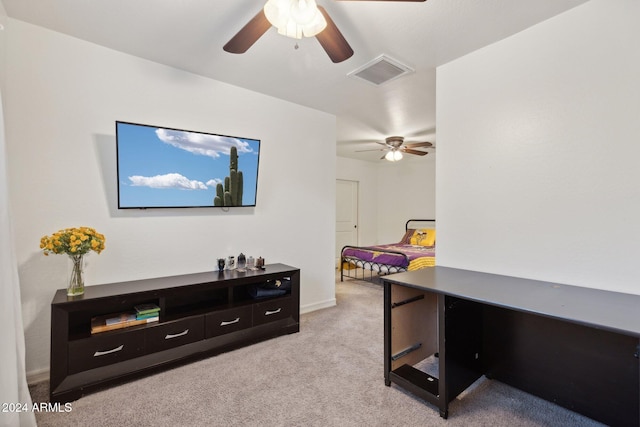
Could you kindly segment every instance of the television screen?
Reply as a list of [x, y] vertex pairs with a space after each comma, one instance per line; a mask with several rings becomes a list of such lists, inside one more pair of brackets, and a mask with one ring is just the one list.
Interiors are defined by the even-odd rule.
[[118, 208], [123, 209], [256, 206], [260, 140], [116, 121], [118, 199]]

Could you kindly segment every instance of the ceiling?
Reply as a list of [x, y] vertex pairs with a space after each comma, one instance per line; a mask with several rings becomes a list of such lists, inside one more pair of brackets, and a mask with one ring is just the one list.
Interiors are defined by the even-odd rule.
[[[315, 38], [296, 40], [284, 37], [271, 28], [245, 53], [240, 55], [224, 52], [222, 46], [263, 7], [265, 0], [1, 0], [9, 17], [28, 22], [133, 55], [333, 114], [337, 116], [337, 155], [378, 162], [382, 153], [378, 151], [356, 152], [360, 150], [381, 148], [375, 142], [393, 135], [405, 136], [407, 141], [430, 141], [437, 145], [435, 123], [435, 67], [516, 33], [587, 1], [581, 0], [431, 0], [424, 2], [343, 1], [316, 0], [327, 11], [355, 52], [352, 57], [338, 64], [332, 62]], [[347, 75], [382, 54], [408, 65], [414, 72], [378, 86]], [[430, 157], [409, 156], [414, 161]]]

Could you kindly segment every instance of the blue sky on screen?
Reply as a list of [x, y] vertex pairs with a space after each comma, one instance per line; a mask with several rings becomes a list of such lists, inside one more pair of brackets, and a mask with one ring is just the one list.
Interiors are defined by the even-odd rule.
[[236, 145], [238, 152], [238, 168], [243, 174], [244, 183], [242, 204], [246, 206], [255, 206], [258, 167], [259, 141], [257, 140], [178, 130], [119, 122], [117, 126], [119, 195], [120, 207], [180, 207], [213, 206], [217, 182], [224, 182], [224, 178], [229, 175], [230, 148]]

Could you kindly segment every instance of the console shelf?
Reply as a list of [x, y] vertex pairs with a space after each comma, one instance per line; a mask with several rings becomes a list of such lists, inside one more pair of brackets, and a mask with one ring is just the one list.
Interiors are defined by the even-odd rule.
[[[83, 296], [67, 298], [66, 289], [59, 289], [52, 300], [51, 316], [50, 401], [63, 403], [76, 399], [89, 392], [181, 363], [217, 354], [278, 336], [299, 331], [299, 300], [300, 270], [283, 264], [266, 265], [264, 270], [209, 272], [117, 283], [87, 287]], [[159, 321], [91, 335], [91, 318], [100, 315], [130, 311], [136, 304], [153, 303], [161, 307]], [[265, 298], [252, 298], [248, 289], [275, 280], [290, 281], [291, 286], [284, 295]]]

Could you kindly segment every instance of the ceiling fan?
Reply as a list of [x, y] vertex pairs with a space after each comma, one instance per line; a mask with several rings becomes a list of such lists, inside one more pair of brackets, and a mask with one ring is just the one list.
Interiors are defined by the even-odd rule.
[[386, 159], [390, 161], [397, 161], [403, 158], [403, 153], [422, 156], [427, 155], [428, 151], [417, 150], [414, 148], [427, 147], [431, 147], [435, 148], [431, 142], [423, 141], [425, 142], [418, 142], [404, 143], [404, 137], [400, 136], [392, 136], [386, 138], [384, 143], [382, 142], [375, 141], [376, 143], [384, 146], [385, 148], [365, 150], [358, 150], [359, 152], [372, 151], [386, 151], [386, 154], [381, 157], [381, 160]]
[[[222, 47], [227, 52], [239, 54], [246, 52], [272, 25], [277, 27], [280, 34], [294, 38], [311, 37], [315, 36], [332, 61], [338, 63], [350, 58], [354, 52], [324, 8], [316, 5], [315, 0], [267, 0], [265, 6], [234, 36]], [[385, 1], [408, 2], [423, 2], [427, 0], [337, 0], [341, 1]]]

